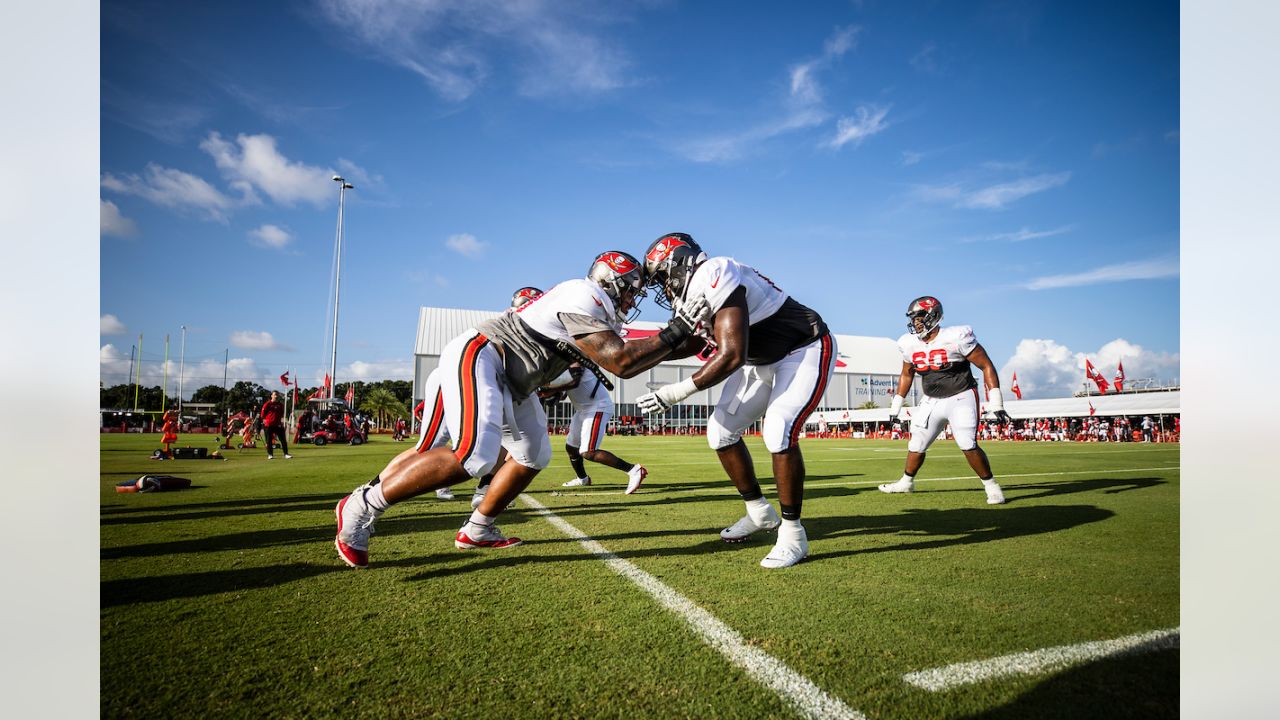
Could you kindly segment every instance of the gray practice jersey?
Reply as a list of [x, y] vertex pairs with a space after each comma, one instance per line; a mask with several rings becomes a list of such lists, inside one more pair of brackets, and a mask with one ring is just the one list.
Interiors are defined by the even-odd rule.
[[553, 348], [555, 341], [564, 341], [572, 345], [575, 338], [606, 330], [619, 331], [620, 325], [616, 322], [613, 301], [599, 285], [585, 278], [562, 282], [517, 310], [509, 310], [497, 318], [480, 323], [476, 330], [502, 345], [505, 370], [513, 397], [518, 399], [530, 395], [539, 387], [550, 384], [568, 369], [573, 360], [557, 355]]

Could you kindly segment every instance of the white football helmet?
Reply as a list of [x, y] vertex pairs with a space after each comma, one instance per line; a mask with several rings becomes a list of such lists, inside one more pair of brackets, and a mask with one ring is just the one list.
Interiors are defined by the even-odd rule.
[[646, 295], [644, 270], [638, 260], [629, 254], [621, 251], [605, 251], [595, 258], [587, 274], [587, 279], [599, 284], [613, 301], [618, 322], [625, 323], [634, 320], [639, 314], [639, 304]]

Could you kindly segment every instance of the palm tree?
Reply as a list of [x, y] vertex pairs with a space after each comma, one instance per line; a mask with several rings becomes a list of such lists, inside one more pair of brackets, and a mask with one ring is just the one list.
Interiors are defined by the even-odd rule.
[[872, 409], [876, 409], [879, 407], [876, 402], [872, 401], [867, 401], [854, 408], [858, 410]]
[[386, 428], [395, 417], [408, 417], [408, 407], [399, 401], [392, 392], [384, 388], [374, 388], [365, 396], [360, 404], [360, 409], [373, 414], [377, 421], [380, 428]]

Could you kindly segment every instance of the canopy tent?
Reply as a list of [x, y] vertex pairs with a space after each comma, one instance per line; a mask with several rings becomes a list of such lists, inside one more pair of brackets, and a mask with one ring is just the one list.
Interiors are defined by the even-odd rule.
[[[1026, 400], [1006, 400], [1005, 409], [1013, 419], [1045, 418], [1102, 416], [1175, 415], [1180, 414], [1180, 390], [1079, 397]], [[816, 425], [821, 421], [831, 424], [843, 423], [884, 422], [888, 420], [887, 407], [867, 410], [837, 410], [813, 413], [805, 425]], [[902, 419], [910, 419], [911, 407], [905, 407], [902, 412]], [[1090, 413], [1090, 404], [1095, 409]]]

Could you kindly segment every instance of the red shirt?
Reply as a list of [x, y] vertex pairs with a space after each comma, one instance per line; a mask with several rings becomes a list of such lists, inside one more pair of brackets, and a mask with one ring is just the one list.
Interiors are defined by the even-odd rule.
[[284, 413], [284, 408], [282, 402], [268, 400], [262, 407], [261, 413], [263, 426], [274, 426], [282, 424], [282, 420]]

